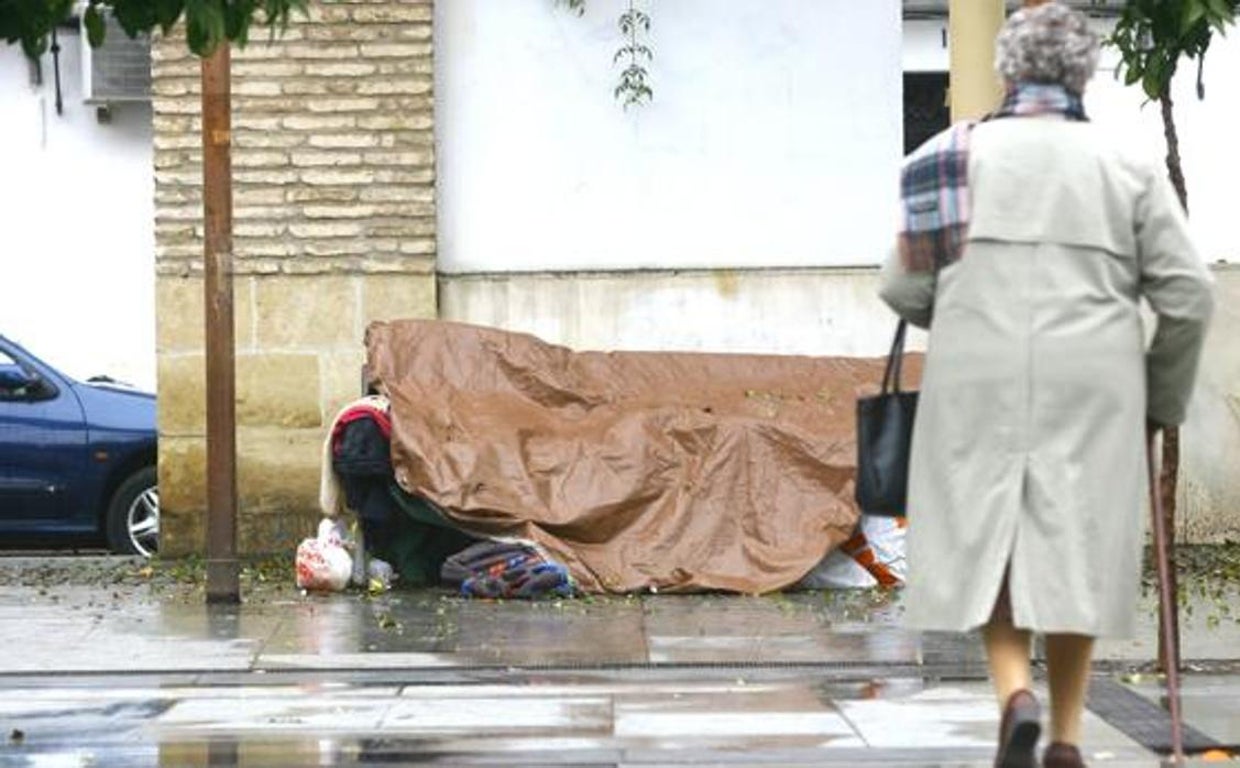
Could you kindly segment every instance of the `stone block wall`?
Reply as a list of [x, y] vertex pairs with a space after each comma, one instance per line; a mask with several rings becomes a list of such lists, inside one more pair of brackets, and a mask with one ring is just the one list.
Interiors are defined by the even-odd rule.
[[[363, 328], [373, 319], [434, 316], [436, 236], [432, 0], [337, 0], [310, 6], [309, 17], [295, 19], [286, 33], [271, 43], [260, 29], [248, 47], [233, 51], [232, 75], [236, 366], [240, 512], [238, 543], [242, 553], [287, 551], [314, 528], [321, 446], [331, 415], [359, 394]], [[153, 46], [157, 284], [156, 288], [161, 500], [163, 508], [163, 551], [173, 556], [202, 551], [205, 534], [205, 431], [202, 182], [199, 60], [187, 52], [182, 36], [174, 33]]]

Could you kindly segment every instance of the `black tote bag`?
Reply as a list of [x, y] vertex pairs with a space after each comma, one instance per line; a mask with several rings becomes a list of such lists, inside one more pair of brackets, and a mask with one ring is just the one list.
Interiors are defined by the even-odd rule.
[[857, 471], [855, 496], [862, 513], [893, 517], [904, 516], [906, 511], [909, 456], [918, 395], [916, 391], [901, 391], [900, 380], [907, 323], [901, 319], [898, 325], [886, 365], [880, 393], [871, 397], [859, 398], [857, 404]]

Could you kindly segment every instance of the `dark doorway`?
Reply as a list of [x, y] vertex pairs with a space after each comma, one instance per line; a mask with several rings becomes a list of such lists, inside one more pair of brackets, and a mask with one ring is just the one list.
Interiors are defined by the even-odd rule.
[[906, 72], [903, 77], [904, 93], [904, 155], [908, 154], [932, 136], [948, 127], [950, 122], [950, 113], [947, 102], [948, 72]]

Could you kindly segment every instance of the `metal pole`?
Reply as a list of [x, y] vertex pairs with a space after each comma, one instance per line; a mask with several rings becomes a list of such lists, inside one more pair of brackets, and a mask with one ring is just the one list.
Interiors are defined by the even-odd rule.
[[995, 40], [1005, 18], [1004, 0], [950, 0], [949, 11], [950, 62], [950, 89], [951, 117], [953, 121], [980, 117], [1000, 106], [1003, 92], [1002, 84], [994, 70]]
[[213, 53], [201, 60], [205, 246], [204, 253], [204, 283], [206, 344], [207, 502], [207, 603], [235, 603], [240, 601], [239, 564], [236, 555], [236, 523], [235, 358], [234, 351], [231, 157], [230, 54], [228, 43], [223, 41]]
[[[1172, 567], [1167, 526], [1160, 486], [1159, 469], [1156, 447], [1157, 434], [1151, 430], [1147, 442], [1147, 453], [1151, 510], [1155, 543], [1155, 554], [1159, 585], [1160, 631], [1160, 648], [1164, 648], [1171, 659], [1178, 659], [1178, 638], [1173, 629], [1175, 622], [1173, 611], [1177, 597], [1172, 585]], [[1184, 760], [1178, 663], [1167, 663], [1164, 668], [1171, 725], [1172, 759], [1178, 765]]]
[[1168, 427], [1162, 430], [1162, 456], [1159, 493], [1162, 506], [1161, 513], [1166, 539], [1169, 590], [1176, 599], [1169, 604], [1169, 611], [1160, 614], [1160, 626], [1158, 664], [1164, 672], [1173, 666], [1177, 671], [1182, 668], [1178, 597], [1179, 593], [1176, 560], [1176, 499], [1175, 492], [1178, 482], [1178, 471], [1180, 460], [1180, 427]]

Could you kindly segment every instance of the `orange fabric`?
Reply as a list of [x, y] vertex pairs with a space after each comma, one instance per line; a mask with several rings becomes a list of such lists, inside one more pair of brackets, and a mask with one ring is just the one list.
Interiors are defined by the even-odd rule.
[[901, 580], [883, 563], [879, 561], [864, 534], [858, 533], [842, 545], [842, 549], [873, 576], [881, 587], [895, 587], [901, 585]]

